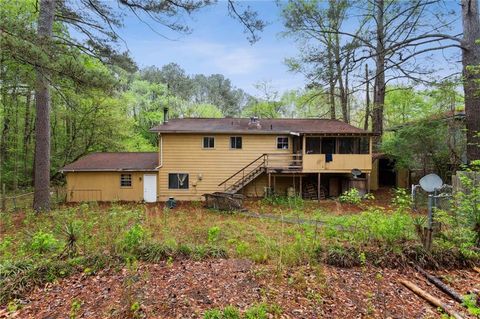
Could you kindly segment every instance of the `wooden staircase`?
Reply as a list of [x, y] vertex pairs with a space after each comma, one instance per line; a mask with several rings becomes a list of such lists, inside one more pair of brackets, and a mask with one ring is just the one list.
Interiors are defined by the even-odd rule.
[[302, 160], [297, 154], [263, 154], [242, 168], [217, 186], [223, 186], [224, 190], [224, 193], [231, 194], [235, 194], [263, 173], [268, 173], [272, 172], [276, 173], [287, 172], [297, 172], [302, 170]]
[[224, 186], [224, 192], [230, 194], [234, 194], [243, 188], [249, 183], [258, 177], [266, 171], [267, 155], [263, 154], [224, 181], [217, 186]]

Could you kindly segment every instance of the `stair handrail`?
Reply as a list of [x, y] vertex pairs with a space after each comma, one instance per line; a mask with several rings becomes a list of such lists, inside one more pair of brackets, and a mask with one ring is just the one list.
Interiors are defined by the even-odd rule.
[[265, 165], [265, 159], [267, 155], [268, 154], [263, 154], [245, 166], [235, 173], [218, 185], [219, 186], [221, 186], [225, 184], [234, 177], [242, 172], [245, 173], [245, 170], [253, 164], [257, 162], [258, 160], [263, 159], [262, 163], [255, 168], [255, 169]]

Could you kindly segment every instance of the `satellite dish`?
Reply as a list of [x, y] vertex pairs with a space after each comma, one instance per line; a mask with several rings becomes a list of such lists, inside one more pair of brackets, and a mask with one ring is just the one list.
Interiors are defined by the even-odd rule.
[[362, 173], [360, 169], [357, 169], [355, 168], [351, 170], [351, 174], [352, 174], [354, 178], [358, 178]]
[[434, 190], [440, 188], [443, 186], [443, 182], [441, 178], [438, 175], [434, 174], [428, 174], [420, 179], [419, 183], [422, 189], [427, 192], [430, 193], [436, 191]]

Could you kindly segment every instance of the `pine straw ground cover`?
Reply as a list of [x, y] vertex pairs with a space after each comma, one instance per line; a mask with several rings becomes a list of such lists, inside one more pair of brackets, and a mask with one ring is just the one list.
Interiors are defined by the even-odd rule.
[[[359, 313], [365, 316], [382, 317], [387, 313], [392, 317], [406, 317], [398, 311], [410, 303], [409, 311], [424, 315], [431, 309], [401, 288], [394, 278], [412, 274], [408, 266], [411, 261], [434, 268], [467, 266], [476, 263], [478, 254], [473, 250], [447, 243], [444, 238], [436, 240], [433, 251], [429, 254], [421, 247], [415, 233], [415, 218], [403, 209], [387, 210], [368, 206], [365, 212], [337, 215], [319, 207], [310, 214], [323, 222], [323, 226], [293, 225], [271, 220], [254, 219], [233, 214], [208, 211], [199, 203], [190, 203], [169, 211], [160, 206], [83, 204], [60, 209], [38, 216], [28, 212], [16, 215], [2, 214], [0, 240], [0, 304], [6, 305], [3, 311], [33, 318], [62, 316], [79, 317], [146, 317], [170, 318], [179, 317], [200, 317], [209, 309], [204, 318], [218, 318], [218, 313], [242, 311], [249, 318], [279, 317], [302, 318], [333, 317]], [[270, 205], [277, 215], [293, 216], [303, 213], [300, 206], [259, 203], [266, 212]], [[376, 292], [369, 289], [377, 278], [387, 278]], [[327, 265], [359, 268], [344, 270]], [[378, 267], [397, 267], [391, 270]], [[476, 278], [471, 272], [467, 278]]]

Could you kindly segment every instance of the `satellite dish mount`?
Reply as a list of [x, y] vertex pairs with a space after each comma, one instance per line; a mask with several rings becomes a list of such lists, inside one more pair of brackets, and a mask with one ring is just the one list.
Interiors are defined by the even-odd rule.
[[355, 168], [351, 170], [351, 174], [352, 174], [354, 179], [357, 179], [362, 173], [363, 172], [359, 169]]

